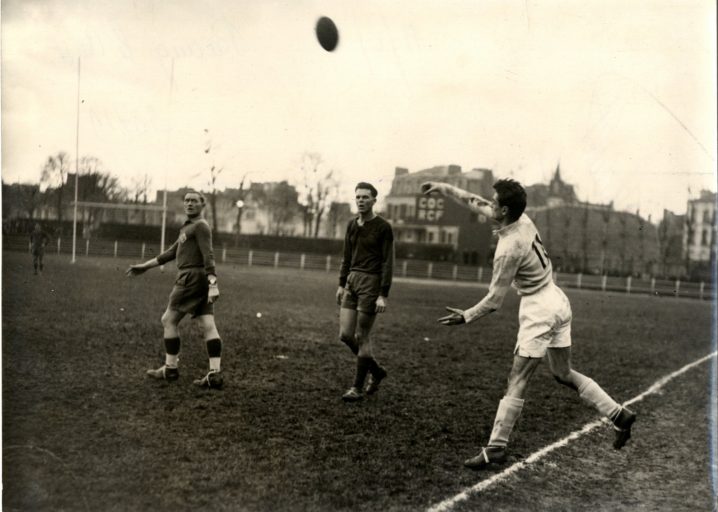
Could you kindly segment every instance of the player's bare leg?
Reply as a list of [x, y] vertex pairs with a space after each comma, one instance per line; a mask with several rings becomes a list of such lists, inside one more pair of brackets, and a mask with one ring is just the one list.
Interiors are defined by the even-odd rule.
[[549, 348], [547, 352], [548, 360], [552, 373], [558, 382], [577, 391], [582, 400], [596, 409], [599, 413], [613, 422], [616, 433], [613, 445], [615, 449], [621, 449], [631, 437], [631, 428], [636, 418], [636, 414], [628, 409], [623, 407], [614, 400], [592, 379], [571, 368], [571, 347], [563, 348]]
[[203, 334], [209, 360], [209, 372], [203, 377], [194, 381], [196, 386], [218, 389], [223, 386], [223, 378], [221, 374], [221, 362], [222, 342], [215, 323], [214, 315], [207, 314], [198, 316], [197, 321]]
[[178, 325], [184, 315], [183, 313], [167, 308], [161, 318], [163, 327], [163, 334], [165, 350], [165, 364], [157, 369], [151, 369], [146, 372], [148, 376], [158, 379], [163, 379], [169, 381], [174, 381], [179, 378], [178, 363], [180, 348], [180, 342]]
[[465, 466], [472, 469], [483, 469], [492, 463], [500, 463], [506, 461], [506, 448], [511, 433], [522, 411], [526, 389], [530, 380], [542, 360], [538, 358], [531, 358], [515, 355], [511, 371], [508, 378], [507, 390], [498, 407], [492, 431], [488, 445], [482, 449], [478, 455], [464, 462]]
[[355, 334], [357, 322], [357, 310], [342, 307], [344, 308], [340, 308], [340, 341], [347, 345], [354, 355], [358, 355], [358, 347]]

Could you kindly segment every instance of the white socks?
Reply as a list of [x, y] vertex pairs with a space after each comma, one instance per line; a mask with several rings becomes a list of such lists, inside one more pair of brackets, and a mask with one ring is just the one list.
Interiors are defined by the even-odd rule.
[[504, 396], [500, 402], [497, 411], [494, 424], [489, 442], [489, 446], [497, 446], [506, 447], [509, 437], [520, 414], [524, 404], [524, 400], [508, 396]]
[[581, 399], [598, 410], [600, 414], [612, 420], [621, 411], [621, 406], [616, 402], [594, 381], [586, 376], [586, 381], [579, 387], [578, 392]]

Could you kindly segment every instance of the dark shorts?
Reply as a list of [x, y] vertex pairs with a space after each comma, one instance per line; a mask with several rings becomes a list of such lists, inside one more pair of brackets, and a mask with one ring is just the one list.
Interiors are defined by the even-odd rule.
[[169, 297], [169, 302], [168, 309], [180, 312], [184, 314], [190, 314], [193, 318], [204, 315], [213, 315], [214, 311], [213, 304], [207, 302], [208, 290], [208, 283], [206, 273], [202, 267], [197, 269], [186, 269], [181, 271], [178, 275]]
[[378, 274], [373, 274], [362, 272], [352, 271], [348, 276], [342, 299], [341, 307], [360, 311], [369, 314], [375, 314], [376, 302], [381, 290], [381, 276]]

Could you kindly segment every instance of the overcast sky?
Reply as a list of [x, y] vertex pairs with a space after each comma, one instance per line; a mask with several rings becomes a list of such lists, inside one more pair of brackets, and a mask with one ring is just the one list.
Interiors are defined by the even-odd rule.
[[[246, 171], [251, 181], [296, 180], [302, 153], [315, 152], [344, 177], [348, 198], [357, 179], [374, 181], [382, 194], [388, 192], [396, 165], [415, 171], [436, 165], [459, 164], [466, 170], [482, 166], [529, 184], [547, 180], [559, 162], [565, 179], [576, 185], [580, 198], [594, 202], [615, 201], [616, 207], [660, 217], [664, 207], [683, 213], [690, 189], [695, 197], [701, 188], [716, 189], [716, 12], [713, 0], [612, 0], [302, 1], [2, 0], [2, 178], [7, 182], [37, 182], [46, 157], [63, 150], [75, 157], [78, 56], [81, 60], [80, 154], [96, 156], [127, 187], [149, 173], [154, 189], [187, 185], [206, 189], [211, 164], [224, 168], [217, 184], [236, 187]], [[322, 14], [333, 18], [340, 30], [340, 45], [332, 54], [320, 48], [313, 34], [314, 23]], [[204, 152], [210, 138], [213, 150]]]

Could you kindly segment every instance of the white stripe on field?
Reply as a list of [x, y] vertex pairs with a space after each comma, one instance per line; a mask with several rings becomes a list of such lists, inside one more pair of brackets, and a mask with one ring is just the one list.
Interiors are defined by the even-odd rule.
[[[427, 512], [444, 512], [449, 510], [459, 503], [466, 500], [472, 495], [483, 491], [542, 458], [549, 453], [590, 432], [608, 421], [607, 419], [601, 419], [587, 424], [582, 428], [532, 454], [524, 460], [513, 464], [504, 470], [468, 488], [456, 495], [430, 507]], [[658, 380], [644, 392], [622, 404], [627, 406], [639, 401], [651, 394], [655, 393], [671, 380], [691, 369], [716, 356], [718, 352], [713, 352], [701, 358]]]

